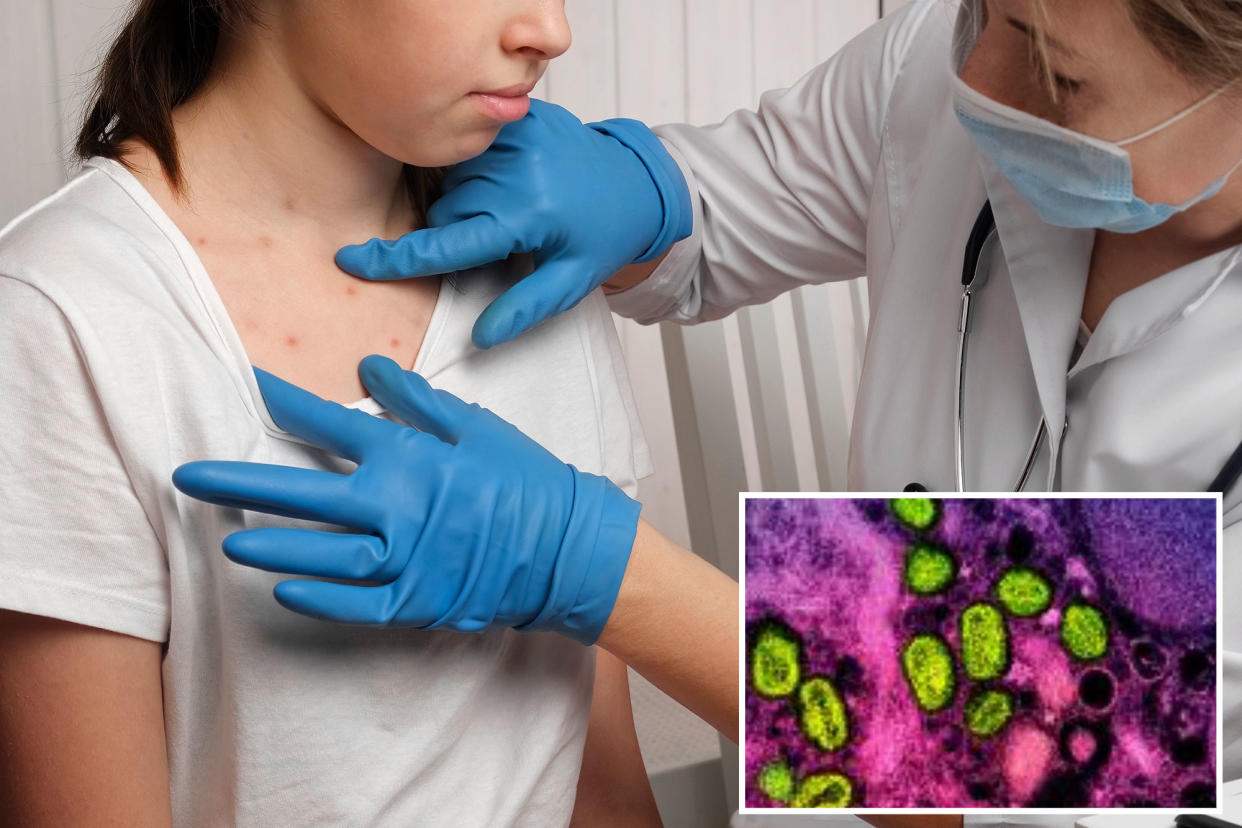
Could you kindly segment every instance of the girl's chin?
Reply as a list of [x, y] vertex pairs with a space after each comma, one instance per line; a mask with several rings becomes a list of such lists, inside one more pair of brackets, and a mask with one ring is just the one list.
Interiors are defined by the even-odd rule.
[[502, 126], [493, 122], [485, 126], [460, 135], [449, 159], [434, 166], [447, 166], [465, 161], [482, 154], [495, 140]]
[[478, 156], [492, 144], [502, 126], [492, 122], [485, 125], [455, 131], [450, 134], [442, 134], [434, 144], [421, 143], [416, 146], [397, 144], [401, 151], [390, 155], [412, 166], [428, 168], [451, 166]]

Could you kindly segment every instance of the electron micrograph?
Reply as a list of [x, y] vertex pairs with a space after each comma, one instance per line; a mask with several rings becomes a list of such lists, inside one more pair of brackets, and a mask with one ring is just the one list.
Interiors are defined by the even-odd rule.
[[747, 808], [1147, 808], [1216, 806], [1216, 500], [1209, 498], [807, 499], [749, 497], [745, 501], [744, 593], [745, 601], [744, 779]]

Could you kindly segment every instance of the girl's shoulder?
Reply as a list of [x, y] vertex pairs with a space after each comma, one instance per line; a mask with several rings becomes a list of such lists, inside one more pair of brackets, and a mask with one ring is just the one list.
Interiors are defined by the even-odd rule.
[[65, 184], [0, 228], [0, 275], [30, 285], [58, 303], [64, 302], [84, 308], [103, 304], [112, 308], [144, 306], [166, 299], [185, 278], [186, 269], [169, 234], [143, 200], [144, 193], [133, 192], [137, 185], [118, 174], [119, 162], [93, 157]]

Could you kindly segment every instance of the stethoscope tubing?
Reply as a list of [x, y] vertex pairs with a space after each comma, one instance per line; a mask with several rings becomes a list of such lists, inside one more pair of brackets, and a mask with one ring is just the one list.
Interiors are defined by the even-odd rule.
[[[974, 292], [981, 288], [987, 277], [981, 269], [984, 250], [998, 235], [990, 200], [985, 202], [973, 226], [965, 248], [963, 261], [961, 305], [958, 320], [958, 341], [956, 374], [957, 390], [954, 400], [954, 420], [955, 474], [956, 491], [965, 492], [964, 462], [965, 402], [966, 368], [971, 305]], [[1242, 444], [1240, 444], [1205, 491], [1226, 493], [1242, 475]], [[1042, 416], [1014, 488], [1015, 493], [1022, 491], [1029, 480], [1042, 445], [1048, 434], [1046, 418]]]

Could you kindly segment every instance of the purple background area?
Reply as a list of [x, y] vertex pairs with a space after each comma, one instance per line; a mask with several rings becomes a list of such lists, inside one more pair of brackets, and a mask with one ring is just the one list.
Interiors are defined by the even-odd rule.
[[[920, 534], [898, 523], [885, 501], [751, 498], [746, 503], [746, 614], [748, 631], [767, 618], [793, 629], [802, 640], [802, 676], [828, 676], [845, 699], [851, 723], [851, 741], [839, 751], [819, 751], [800, 731], [797, 711], [790, 699], [762, 699], [746, 687], [746, 803], [753, 807], [779, 806], [760, 793], [754, 780], [765, 763], [784, 759], [799, 778], [818, 771], [843, 772], [855, 785], [854, 807], [1184, 807], [1212, 805], [1215, 773], [1215, 502], [1202, 499], [1057, 500], [1053, 499], [945, 500], [939, 524]], [[967, 693], [985, 686], [969, 681], [958, 664], [955, 701], [948, 709], [929, 715], [915, 705], [900, 665], [900, 649], [918, 631], [944, 636], [957, 657], [957, 613], [973, 601], [994, 601], [993, 586], [1002, 572], [1019, 562], [1045, 573], [1056, 587], [1052, 607], [1033, 619], [1006, 617], [1011, 639], [1011, 664], [1005, 675], [985, 685], [1006, 691], [1016, 700], [1015, 714], [1003, 730], [991, 739], [972, 735], [962, 724]], [[902, 567], [907, 548], [919, 538], [942, 545], [954, 555], [960, 568], [956, 582], [941, 596], [917, 596], [904, 587]], [[1076, 662], [1058, 641], [1061, 613], [1068, 602], [1098, 605], [1110, 624], [1109, 650], [1102, 658]], [[1105, 674], [1114, 691], [1103, 707], [1082, 688], [1088, 671]]]

